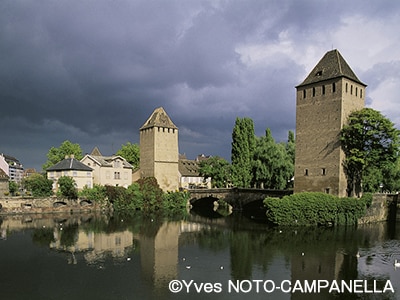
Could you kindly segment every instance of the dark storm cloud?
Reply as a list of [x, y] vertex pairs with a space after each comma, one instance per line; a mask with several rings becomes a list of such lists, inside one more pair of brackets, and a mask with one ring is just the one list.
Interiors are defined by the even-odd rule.
[[[300, 83], [325, 52], [336, 45], [362, 80], [369, 84], [369, 102], [372, 106], [375, 100], [390, 83], [390, 74], [400, 59], [398, 54], [393, 54], [399, 45], [398, 26], [399, 5], [394, 1], [371, 3], [367, 6], [361, 1], [191, 1], [1, 1], [0, 6], [0, 115], [1, 137], [0, 151], [18, 157], [26, 167], [41, 167], [51, 146], [57, 147], [66, 139], [80, 144], [85, 153], [97, 145], [104, 154], [112, 154], [128, 141], [137, 143], [139, 128], [157, 106], [163, 106], [180, 130], [180, 150], [190, 158], [200, 153], [224, 156], [229, 159], [232, 128], [236, 117], [250, 117], [254, 120], [257, 134], [262, 135], [268, 126], [277, 140], [286, 140], [288, 130], [295, 130], [295, 86]], [[367, 40], [368, 48], [362, 43]], [[378, 73], [381, 79], [373, 77]]]

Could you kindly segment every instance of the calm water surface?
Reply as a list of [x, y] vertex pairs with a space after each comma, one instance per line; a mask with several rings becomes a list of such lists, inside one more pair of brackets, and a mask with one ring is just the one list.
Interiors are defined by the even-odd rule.
[[[0, 299], [87, 299], [296, 299], [400, 299], [400, 268], [396, 269], [393, 264], [396, 258], [400, 260], [400, 224], [377, 224], [352, 228], [270, 228], [264, 224], [256, 223], [240, 215], [210, 219], [194, 216], [171, 220], [155, 216], [138, 216], [74, 215], [6, 216], [0, 217]], [[316, 280], [352, 282], [357, 279], [366, 280], [368, 293], [328, 293], [327, 289], [322, 289], [320, 293], [286, 293], [276, 289], [271, 293], [273, 283], [287, 289], [297, 281], [311, 283]], [[169, 288], [171, 280], [180, 280], [174, 284], [174, 288], [185, 282], [193, 284], [187, 290], [185, 285], [180, 293], [172, 293]], [[379, 293], [389, 281], [395, 292]]]

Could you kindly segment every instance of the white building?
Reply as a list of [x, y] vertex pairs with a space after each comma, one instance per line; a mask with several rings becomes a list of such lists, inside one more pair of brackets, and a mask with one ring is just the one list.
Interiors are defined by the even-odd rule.
[[93, 169], [93, 184], [103, 185], [118, 186], [127, 187], [132, 184], [132, 174], [133, 166], [125, 160], [126, 159], [118, 155], [106, 156], [102, 155], [96, 146], [91, 153], [84, 156], [81, 160], [82, 163], [89, 167]]

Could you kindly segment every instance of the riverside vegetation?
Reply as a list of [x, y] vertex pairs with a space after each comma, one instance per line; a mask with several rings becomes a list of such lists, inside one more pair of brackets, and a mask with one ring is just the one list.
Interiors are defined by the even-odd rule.
[[115, 211], [120, 212], [125, 212], [141, 211], [145, 213], [149, 213], [160, 212], [169, 215], [186, 214], [186, 207], [189, 197], [189, 193], [185, 191], [165, 192], [162, 191], [154, 177], [148, 177], [139, 180], [131, 185], [127, 188], [116, 186], [104, 186], [96, 185], [92, 188], [84, 188], [79, 194], [80, 198], [84, 198], [91, 201], [99, 202], [103, 204], [107, 202], [111, 203]]
[[372, 204], [372, 193], [366, 193], [360, 198], [340, 198], [329, 194], [314, 192], [304, 192], [287, 196], [280, 199], [276, 198], [267, 198], [263, 201], [267, 209], [266, 215], [269, 221], [276, 225], [291, 226], [299, 225], [304, 226], [315, 226], [322, 225], [326, 226], [341, 225], [356, 225], [359, 219], [365, 215], [366, 209]]

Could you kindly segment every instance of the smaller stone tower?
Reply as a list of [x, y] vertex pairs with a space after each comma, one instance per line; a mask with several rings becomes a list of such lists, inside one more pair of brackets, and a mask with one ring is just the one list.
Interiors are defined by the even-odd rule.
[[161, 188], [165, 191], [173, 191], [179, 189], [179, 168], [178, 129], [169, 117], [163, 108], [159, 106], [152, 114], [140, 129], [140, 169], [141, 177], [155, 177], [157, 180]]

